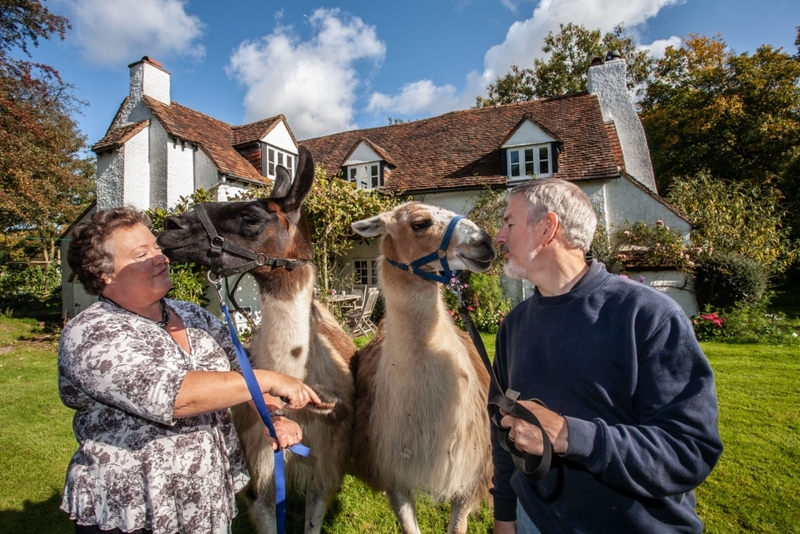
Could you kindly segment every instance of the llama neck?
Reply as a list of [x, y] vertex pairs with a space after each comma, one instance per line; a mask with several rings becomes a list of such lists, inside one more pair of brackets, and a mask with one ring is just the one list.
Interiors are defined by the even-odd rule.
[[[426, 340], [439, 329], [452, 330], [452, 320], [446, 310], [439, 284], [427, 280], [397, 268], [382, 258], [380, 272], [381, 282], [384, 293], [387, 343], [395, 336], [408, 344], [410, 338], [417, 340]], [[409, 333], [415, 334], [409, 337]]]
[[[310, 350], [312, 301], [313, 297], [313, 269], [301, 267], [291, 272], [283, 271], [277, 274], [285, 279], [279, 284], [264, 278], [257, 278], [261, 292], [262, 321], [253, 344], [253, 353], [259, 367], [265, 368], [290, 375], [304, 380]], [[303, 271], [312, 271], [309, 275]]]

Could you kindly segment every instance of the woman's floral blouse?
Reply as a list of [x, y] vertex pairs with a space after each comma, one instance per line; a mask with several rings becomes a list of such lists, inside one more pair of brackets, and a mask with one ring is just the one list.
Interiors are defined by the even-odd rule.
[[69, 465], [61, 508], [80, 524], [132, 531], [142, 528], [152, 529], [155, 534], [228, 532], [236, 510], [234, 496], [248, 481], [243, 457], [228, 410], [179, 419], [172, 418], [175, 399], [187, 371], [226, 371], [239, 368], [228, 331], [216, 317], [191, 303], [167, 300], [167, 305], [183, 319], [192, 352], [187, 354], [165, 330], [148, 320], [106, 302], [95, 303], [68, 323], [61, 336], [58, 360], [60, 396], [64, 404], [76, 410], [72, 426], [79, 446]]

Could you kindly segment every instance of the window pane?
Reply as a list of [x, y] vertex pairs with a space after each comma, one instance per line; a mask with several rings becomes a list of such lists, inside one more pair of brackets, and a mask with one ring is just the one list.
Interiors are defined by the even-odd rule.
[[549, 147], [539, 147], [539, 175], [545, 175], [550, 174], [549, 149]]
[[270, 163], [274, 163], [275, 161], [275, 150], [271, 148], [269, 148], [268, 151], [268, 160]]
[[535, 176], [534, 167], [534, 163], [532, 162], [526, 162], [525, 165], [525, 172], [526, 176]]
[[363, 260], [355, 260], [354, 263], [354, 279], [356, 284], [366, 284], [367, 276], [367, 262]]
[[268, 165], [268, 176], [273, 176], [274, 178], [275, 172], [275, 164], [271, 162], [269, 162]]
[[533, 149], [525, 149], [524, 153], [525, 159], [525, 163], [531, 163], [534, 161], [533, 156]]
[[518, 164], [519, 162], [519, 155], [520, 157], [519, 151], [514, 150], [509, 152], [510, 162], [513, 166], [513, 164]]
[[378, 264], [377, 260], [373, 260], [371, 263], [370, 284], [373, 285], [377, 285], [378, 283]]
[[284, 155], [282, 152], [278, 152], [277, 157], [278, 155], [278, 164], [280, 165], [284, 165]]
[[378, 165], [372, 165], [370, 169], [371, 175], [371, 184], [372, 188], [376, 188], [379, 186], [378, 179]]
[[286, 160], [286, 165], [287, 169], [291, 172], [289, 173], [292, 174], [293, 166], [293, 159], [295, 159], [291, 156], [287, 155]]
[[349, 181], [353, 183], [356, 183], [357, 179], [357, 169], [355, 168], [350, 168], [349, 171]]

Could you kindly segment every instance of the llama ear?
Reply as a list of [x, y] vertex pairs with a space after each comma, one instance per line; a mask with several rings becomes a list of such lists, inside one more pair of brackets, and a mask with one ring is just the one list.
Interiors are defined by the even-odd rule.
[[292, 179], [287, 169], [281, 165], [277, 166], [275, 182], [269, 198], [274, 199], [280, 199], [286, 196], [292, 184]]
[[296, 176], [287, 193], [284, 198], [284, 204], [283, 208], [287, 213], [299, 210], [304, 200], [312, 188], [315, 177], [315, 172], [313, 158], [309, 150], [302, 146], [299, 146], [299, 160], [297, 165]]
[[381, 215], [379, 215], [374, 217], [352, 223], [351, 227], [355, 233], [368, 238], [379, 236], [385, 234], [385, 224]]

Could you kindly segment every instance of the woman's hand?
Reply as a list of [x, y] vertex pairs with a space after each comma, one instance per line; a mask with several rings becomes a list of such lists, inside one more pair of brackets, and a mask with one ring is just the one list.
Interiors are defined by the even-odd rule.
[[293, 410], [300, 409], [309, 403], [320, 405], [321, 401], [315, 391], [301, 381], [290, 376], [275, 372], [262, 370], [257, 375], [258, 381], [264, 393], [284, 399], [286, 403], [284, 407]]
[[302, 431], [297, 423], [283, 416], [274, 415], [272, 419], [273, 424], [277, 437], [277, 441], [270, 436], [268, 428], [264, 427], [265, 435], [272, 445], [273, 450], [280, 448], [285, 449], [302, 441]]

